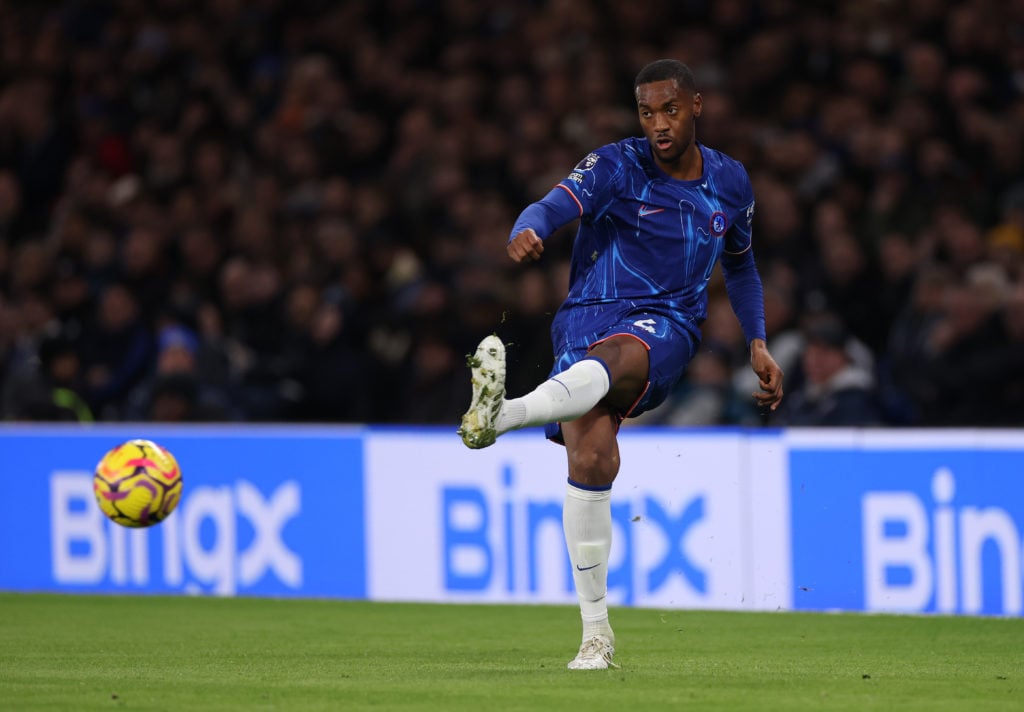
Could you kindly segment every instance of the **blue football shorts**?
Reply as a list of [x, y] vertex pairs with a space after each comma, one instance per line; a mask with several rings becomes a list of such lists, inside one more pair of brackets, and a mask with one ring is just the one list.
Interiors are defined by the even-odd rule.
[[[601, 342], [616, 335], [626, 335], [638, 339], [648, 349], [649, 361], [648, 384], [631, 408], [618, 414], [620, 421], [627, 417], [634, 417], [659, 405], [665, 400], [681, 377], [690, 361], [697, 352], [701, 336], [699, 324], [694, 321], [647, 306], [615, 303], [609, 304], [563, 306], [556, 315], [551, 327], [552, 342], [555, 355], [554, 365], [548, 377], [557, 375], [585, 357], [589, 349]], [[560, 423], [545, 426], [545, 436], [562, 444]]]

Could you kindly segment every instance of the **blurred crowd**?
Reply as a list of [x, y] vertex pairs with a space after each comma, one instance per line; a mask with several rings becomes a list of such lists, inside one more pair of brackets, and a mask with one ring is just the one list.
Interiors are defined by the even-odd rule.
[[653, 58], [674, 57], [691, 64], [705, 100], [697, 139], [744, 162], [755, 188], [754, 245], [766, 292], [769, 346], [788, 374], [785, 406], [771, 416], [754, 411], [746, 345], [716, 274], [701, 351], [668, 403], [640, 419], [646, 423], [788, 425], [1018, 425], [1024, 401], [1024, 3], [1019, 0], [868, 0], [833, 3], [790, 0], [250, 0], [70, 0], [30, 4], [0, 0], [0, 404], [4, 420], [275, 421], [457, 423], [470, 397], [465, 358], [482, 336], [495, 331], [509, 343], [509, 394], [520, 395], [544, 378], [550, 365], [549, 320], [565, 293], [572, 229], [551, 237], [543, 261], [525, 268], [510, 262], [503, 250], [517, 212], [545, 193], [594, 147], [639, 133], [631, 91], [635, 72]]

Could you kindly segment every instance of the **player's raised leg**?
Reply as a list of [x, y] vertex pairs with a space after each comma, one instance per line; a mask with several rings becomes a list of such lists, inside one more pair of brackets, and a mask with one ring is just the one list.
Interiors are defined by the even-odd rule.
[[499, 338], [492, 335], [482, 340], [474, 355], [467, 359], [471, 369], [473, 392], [470, 408], [464, 415], [458, 432], [467, 446], [474, 449], [484, 448], [494, 443], [498, 436], [513, 429], [573, 420], [590, 411], [610, 389], [609, 371], [601, 360], [587, 357], [546, 381], [521, 398], [505, 400], [505, 349]]

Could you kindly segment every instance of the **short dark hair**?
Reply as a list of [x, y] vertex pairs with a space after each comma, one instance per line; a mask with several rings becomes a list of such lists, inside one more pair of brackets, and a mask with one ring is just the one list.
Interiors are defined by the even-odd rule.
[[683, 62], [672, 59], [660, 59], [646, 65], [637, 75], [634, 86], [634, 90], [643, 84], [668, 80], [674, 80], [680, 88], [684, 88], [693, 94], [697, 93], [696, 82], [692, 70]]

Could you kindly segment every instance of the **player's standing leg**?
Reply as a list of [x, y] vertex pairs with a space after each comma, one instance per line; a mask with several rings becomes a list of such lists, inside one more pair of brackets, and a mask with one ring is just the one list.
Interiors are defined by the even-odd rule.
[[505, 356], [503, 343], [495, 336], [485, 338], [470, 361], [473, 383], [473, 399], [458, 431], [467, 447], [478, 448], [490, 446], [499, 434], [515, 428], [558, 422], [561, 426], [569, 467], [569, 481], [563, 511], [563, 527], [579, 602], [583, 627], [582, 643], [576, 657], [567, 665], [571, 669], [604, 669], [614, 666], [614, 635], [609, 624], [607, 602], [607, 571], [612, 539], [611, 486], [619, 470], [618, 428], [621, 412], [626, 414], [646, 387], [649, 370], [648, 345], [631, 335], [617, 334], [596, 344], [585, 357], [520, 399], [504, 400]]
[[569, 465], [569, 479], [563, 510], [563, 528], [579, 604], [582, 623], [582, 640], [578, 655], [567, 664], [570, 669], [604, 669], [617, 666], [613, 661], [615, 637], [609, 622], [607, 596], [608, 564], [612, 541], [611, 484], [618, 472], [619, 456], [616, 435], [618, 420], [616, 414], [608, 407], [599, 405], [579, 419], [562, 425]]

